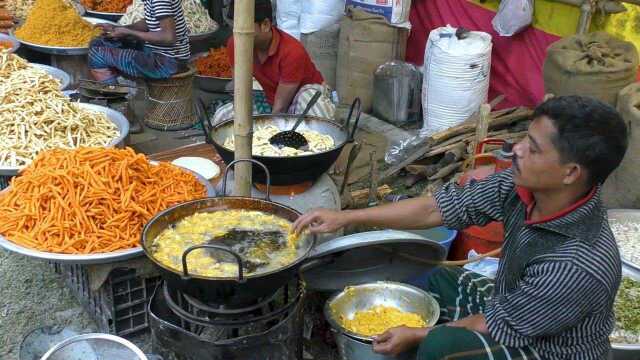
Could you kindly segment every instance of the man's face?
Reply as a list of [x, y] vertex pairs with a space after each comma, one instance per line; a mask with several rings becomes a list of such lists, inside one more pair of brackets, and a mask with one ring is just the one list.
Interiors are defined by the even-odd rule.
[[513, 168], [514, 172], [514, 182], [518, 185], [533, 191], [555, 190], [574, 183], [580, 178], [581, 168], [574, 163], [563, 163], [559, 154], [552, 141], [557, 131], [551, 120], [546, 117], [540, 117], [532, 121], [525, 138], [514, 146]]
[[267, 19], [263, 21], [255, 24], [255, 33], [254, 46], [261, 49], [267, 48], [270, 44], [271, 38], [271, 21]]

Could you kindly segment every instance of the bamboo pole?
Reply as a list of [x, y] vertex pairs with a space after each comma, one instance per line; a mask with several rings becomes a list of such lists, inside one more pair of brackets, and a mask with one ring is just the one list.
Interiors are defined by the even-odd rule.
[[[254, 36], [255, 0], [234, 1], [234, 26], [233, 30], [234, 42], [234, 108], [235, 112], [234, 127], [235, 159], [252, 159], [252, 81]], [[234, 171], [235, 184], [234, 188], [237, 196], [251, 196], [251, 174], [252, 164], [247, 162], [236, 164]]]

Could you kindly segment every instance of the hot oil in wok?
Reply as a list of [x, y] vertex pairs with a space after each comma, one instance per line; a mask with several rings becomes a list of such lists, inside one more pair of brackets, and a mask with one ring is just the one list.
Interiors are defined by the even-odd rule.
[[[151, 252], [158, 262], [182, 272], [182, 253], [191, 246], [199, 244], [221, 245], [233, 250], [242, 257], [244, 271], [248, 274], [264, 273], [290, 264], [301, 254], [297, 246], [298, 236], [291, 234], [291, 223], [276, 216], [257, 211], [239, 210], [227, 210], [223, 211], [197, 213], [185, 218], [162, 232], [152, 243]], [[188, 254], [189, 273], [212, 277], [234, 277], [238, 275], [237, 263], [231, 255], [218, 250], [198, 249]]]

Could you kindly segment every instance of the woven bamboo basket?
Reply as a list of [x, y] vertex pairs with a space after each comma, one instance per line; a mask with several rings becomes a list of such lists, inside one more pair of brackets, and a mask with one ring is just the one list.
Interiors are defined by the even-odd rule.
[[194, 112], [193, 105], [193, 91], [192, 89], [193, 79], [196, 69], [190, 66], [188, 71], [177, 74], [167, 79], [147, 81], [148, 92], [147, 99], [147, 107], [144, 119], [144, 124], [151, 128], [159, 130], [183, 130], [191, 127], [197, 122], [197, 118]]

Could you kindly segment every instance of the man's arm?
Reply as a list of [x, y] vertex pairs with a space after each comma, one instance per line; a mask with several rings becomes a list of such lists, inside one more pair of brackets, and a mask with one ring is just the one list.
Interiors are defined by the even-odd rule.
[[326, 210], [315, 210], [300, 217], [294, 224], [294, 229], [298, 232], [309, 225], [309, 231], [317, 233], [333, 232], [347, 225], [363, 225], [401, 229], [421, 229], [435, 227], [443, 224], [452, 229], [462, 229], [474, 225], [484, 225], [493, 220], [503, 220], [503, 206], [506, 198], [513, 188], [512, 175], [510, 171], [505, 171], [464, 187], [451, 183], [447, 184], [432, 197], [423, 197], [401, 201], [396, 203], [366, 209], [337, 212]]
[[308, 226], [311, 232], [333, 232], [347, 225], [363, 225], [403, 229], [421, 229], [435, 227], [442, 224], [442, 218], [433, 197], [421, 197], [370, 208], [337, 212], [322, 209], [313, 211], [302, 216], [294, 223], [294, 228], [297, 233]]
[[299, 88], [300, 84], [298, 83], [282, 83], [282, 82], [278, 84], [275, 96], [274, 101], [272, 113], [277, 114], [286, 113], [288, 110]]

